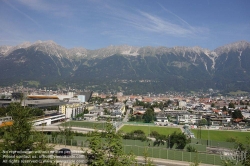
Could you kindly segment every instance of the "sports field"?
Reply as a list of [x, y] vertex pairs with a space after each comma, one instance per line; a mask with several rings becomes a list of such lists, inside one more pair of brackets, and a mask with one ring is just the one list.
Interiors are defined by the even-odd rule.
[[171, 134], [176, 131], [176, 132], [180, 132], [182, 131], [178, 128], [168, 127], [163, 126], [165, 127], [155, 126], [140, 126], [128, 125], [124, 125], [120, 130], [126, 133], [128, 133], [135, 130], [140, 130], [144, 131], [146, 135], [147, 135], [153, 131], [157, 131], [160, 134], [167, 135]]
[[65, 126], [66, 124], [66, 126], [77, 127], [87, 128], [91, 128], [96, 129], [94, 128], [102, 130], [105, 129], [106, 125], [106, 122], [95, 122], [79, 121], [69, 121], [71, 122], [66, 122], [62, 124], [61, 125], [61, 126]]
[[[241, 142], [246, 142], [247, 140], [247, 138], [245, 137], [249, 136], [250, 138], [250, 132], [233, 131], [229, 131], [215, 130], [201, 130], [201, 139], [207, 140], [224, 141], [228, 141], [226, 140], [232, 138], [236, 138]], [[197, 139], [200, 139], [200, 130], [196, 129], [192, 129], [194, 130], [191, 130], [194, 134]]]

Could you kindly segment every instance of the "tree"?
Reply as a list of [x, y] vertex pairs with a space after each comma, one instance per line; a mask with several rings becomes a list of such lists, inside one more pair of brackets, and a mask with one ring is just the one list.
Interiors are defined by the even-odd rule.
[[59, 134], [59, 132], [51, 132], [52, 139], [55, 139], [53, 140], [57, 139], [57, 138]]
[[148, 157], [148, 148], [145, 148], [143, 153], [144, 157], [144, 162], [143, 166], [154, 166], [153, 161], [149, 158]]
[[159, 103], [159, 107], [161, 110], [165, 107], [164, 106], [163, 102], [161, 102]]
[[66, 141], [69, 140], [73, 139], [74, 133], [69, 125], [68, 128], [64, 123], [63, 128], [58, 127], [61, 138], [64, 138]]
[[44, 111], [43, 110], [38, 108], [36, 108], [32, 109], [31, 113], [32, 111], [32, 116], [40, 116], [44, 115]]
[[222, 161], [222, 165], [225, 166], [231, 166], [235, 165], [235, 160], [237, 157], [237, 162], [238, 162], [242, 163], [240, 165], [250, 166], [250, 137], [248, 136], [247, 135], [245, 143], [241, 142], [237, 137], [232, 137], [227, 140], [229, 142], [234, 142], [235, 144], [234, 149], [235, 147], [234, 155], [237, 155], [232, 157], [234, 158], [227, 158]]
[[204, 126], [202, 125], [207, 125], [207, 121], [204, 117], [202, 120], [201, 118], [199, 125]]
[[154, 111], [150, 108], [148, 108], [145, 112], [143, 116], [144, 121], [145, 123], [149, 123], [153, 121], [154, 119]]
[[118, 102], [118, 100], [116, 96], [113, 96], [111, 97], [113, 102]]
[[135, 131], [131, 131], [131, 132], [124, 135], [123, 136], [124, 139], [130, 139], [137, 140], [146, 141], [147, 139], [147, 137], [145, 133], [141, 130], [133, 130]]
[[110, 110], [109, 112], [107, 108], [104, 108], [104, 114], [106, 115], [110, 115]]
[[154, 142], [154, 146], [156, 145], [160, 146], [158, 145], [164, 145], [166, 140], [167, 140], [167, 139], [166, 135], [159, 135], [155, 137], [156, 140]]
[[194, 159], [194, 161], [189, 165], [192, 166], [199, 166], [200, 164], [200, 162], [198, 160], [198, 155], [197, 151]]
[[86, 157], [88, 161], [87, 162], [88, 165], [96, 166], [101, 165], [99, 166], [104, 166], [105, 164], [105, 151], [101, 149], [103, 148], [102, 144], [102, 141], [100, 135], [101, 134], [96, 131], [95, 131], [91, 133], [92, 137], [92, 138], [86, 141], [90, 142], [89, 143], [89, 147], [91, 150], [91, 152], [86, 151], [85, 154]]
[[173, 144], [176, 144], [176, 148], [179, 149], [183, 149], [186, 145], [188, 141], [184, 133], [178, 133], [174, 132], [174, 133], [170, 135], [170, 138], [168, 138], [168, 144], [170, 141], [170, 146], [171, 148], [175, 145]]
[[[14, 159], [19, 162], [17, 162], [16, 165], [32, 165], [32, 163], [24, 163], [21, 161], [26, 160], [27, 160], [27, 158], [23, 158], [24, 154], [30, 160], [31, 160], [31, 156], [36, 157], [36, 159], [42, 159], [41, 156], [45, 157], [50, 154], [44, 154], [40, 151], [48, 151], [52, 150], [52, 147], [47, 146], [46, 141], [47, 140], [43, 134], [35, 131], [34, 132], [33, 127], [31, 113], [31, 109], [26, 107], [22, 107], [20, 103], [11, 103], [9, 107], [8, 106], [9, 111], [8, 115], [12, 117], [13, 123], [12, 125], [1, 128], [3, 134], [5, 135], [2, 135], [3, 145], [0, 150], [1, 152], [4, 151], [23, 151], [32, 150], [31, 154], [25, 153], [19, 153], [15, 154]], [[43, 165], [53, 165], [54, 163], [53, 159], [49, 158], [46, 158], [46, 160], [50, 160], [52, 162], [48, 163], [43, 163]], [[1, 154], [1, 159], [0, 164], [3, 165], [3, 154]], [[42, 153], [39, 153], [36, 151], [38, 151]]]
[[78, 114], [74, 117], [77, 119], [84, 118], [84, 113], [79, 113], [81, 114]]
[[186, 149], [187, 149], [187, 152], [197, 152], [197, 150], [195, 149], [196, 148], [190, 145], [188, 145]]
[[[104, 134], [99, 133], [96, 131], [93, 132], [93, 137], [87, 140], [89, 143], [89, 147], [91, 151], [86, 151], [85, 154], [88, 161], [88, 164], [94, 166], [121, 166], [125, 165], [129, 166], [136, 161], [134, 155], [130, 154], [128, 155], [124, 154], [122, 144], [122, 140], [121, 133], [116, 133], [115, 129], [111, 123], [107, 122]], [[104, 139], [102, 142], [102, 138]]]
[[84, 108], [84, 112], [82, 113], [87, 114], [89, 113], [89, 112], [87, 108]]
[[246, 166], [250, 166], [250, 138], [248, 135], [246, 138], [246, 143], [243, 143], [241, 142], [237, 139], [236, 138], [235, 144], [235, 148], [238, 148], [236, 149], [240, 152], [238, 153], [245, 154], [245, 157], [247, 158], [241, 158], [240, 160], [242, 164]]
[[232, 161], [228, 160], [223, 160], [222, 163], [223, 166], [234, 166], [236, 164]]
[[213, 103], [212, 102], [211, 107], [215, 107], [215, 103]]
[[122, 102], [125, 104], [125, 106], [128, 100], [127, 99]]
[[225, 105], [222, 109], [223, 112], [227, 111], [227, 109]]
[[234, 119], [240, 118], [241, 120], [243, 117], [243, 116], [240, 110], [236, 110], [232, 111], [230, 109], [229, 113], [232, 117]]
[[234, 103], [230, 102], [228, 106], [228, 108], [235, 108], [235, 107]]
[[142, 121], [142, 115], [136, 115], [135, 119], [136, 117], [136, 121], [140, 121], [138, 122]]
[[34, 142], [31, 137], [33, 133], [32, 131], [32, 127], [30, 110], [31, 109], [22, 107], [20, 103], [11, 103], [9, 107], [10, 113], [9, 111], [9, 116], [11, 116], [13, 121], [13, 125], [6, 127], [5, 126], [4, 138], [3, 136], [5, 148], [3, 149], [8, 150], [14, 150], [19, 151], [29, 149], [33, 147]]
[[0, 117], [8, 115], [7, 114], [8, 110], [6, 108], [2, 107], [0, 107]]
[[150, 136], [155, 138], [160, 135], [157, 131], [151, 131]]

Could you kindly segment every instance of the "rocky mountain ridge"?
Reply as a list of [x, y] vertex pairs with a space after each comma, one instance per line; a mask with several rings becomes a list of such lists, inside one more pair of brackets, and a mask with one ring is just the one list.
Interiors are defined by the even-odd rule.
[[107, 47], [94, 50], [89, 50], [81, 47], [75, 48], [67, 49], [59, 45], [53, 41], [38, 41], [34, 43], [26, 42], [16, 46], [0, 46], [0, 54], [7, 56], [14, 50], [23, 48], [26, 49], [33, 46], [36, 50], [40, 50], [46, 53], [50, 54], [59, 55], [53, 50], [56, 50], [63, 53], [64, 56], [72, 57], [76, 56], [80, 58], [85, 58], [87, 57], [92, 58], [96, 58], [107, 57], [116, 54], [128, 55], [137, 56], [137, 55], [150, 56], [157, 54], [160, 54], [168, 52], [173, 52], [178, 55], [185, 55], [185, 52], [191, 52], [199, 54], [204, 53], [209, 56], [215, 57], [219, 55], [223, 52], [228, 52], [231, 50], [240, 50], [245, 49], [250, 47], [250, 43], [245, 41], [241, 41], [229, 44], [219, 47], [214, 50], [205, 49], [198, 46], [190, 47], [179, 46], [173, 47], [162, 47], [164, 46], [157, 47], [153, 47], [149, 46], [145, 47], [138, 47], [126, 45], [114, 46], [112, 45]]
[[123, 80], [131, 80], [135, 81], [144, 80], [151, 80], [148, 82], [158, 82], [156, 88], [164, 89], [166, 87], [175, 89], [218, 88], [223, 88], [227, 89], [234, 88], [246, 88], [250, 78], [250, 69], [249, 65], [250, 59], [250, 43], [245, 41], [236, 42], [223, 46], [211, 51], [200, 47], [174, 47], [170, 48], [166, 47], [137, 47], [125, 45], [117, 46], [111, 46], [95, 50], [90, 50], [83, 48], [77, 48], [67, 49], [59, 45], [52, 41], [38, 41], [34, 43], [27, 42], [16, 46], [0, 46], [0, 71], [1, 84], [12, 84], [17, 82], [33, 80], [37, 81], [42, 85], [49, 84], [53, 85], [58, 84], [71, 84], [80, 85], [84, 87], [98, 87], [102, 83], [106, 82], [108, 88], [116, 85], [120, 87], [124, 90], [126, 87]]

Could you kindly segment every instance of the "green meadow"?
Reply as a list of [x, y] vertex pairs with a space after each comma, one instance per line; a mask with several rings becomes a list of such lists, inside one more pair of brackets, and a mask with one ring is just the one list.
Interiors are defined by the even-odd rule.
[[248, 94], [248, 92], [239, 90], [235, 91], [229, 92], [229, 95], [235, 95], [233, 96], [242, 95]]
[[95, 122], [79, 121], [69, 121], [71, 122], [66, 122], [60, 125], [63, 126], [67, 126], [76, 127], [89, 128], [98, 129], [102, 130], [105, 129], [106, 125], [106, 122]]
[[[201, 139], [206, 140], [222, 141], [226, 141], [231, 138], [236, 138], [241, 142], [246, 142], [247, 140], [247, 136], [250, 137], [250, 132], [240, 131], [231, 131], [213, 130], [201, 130]], [[196, 138], [200, 139], [200, 130], [196, 129], [192, 129], [194, 130], [191, 130], [194, 134]]]
[[[201, 130], [201, 139], [206, 140], [222, 141], [226, 142], [227, 140], [231, 138], [235, 138], [239, 140], [241, 142], [246, 142], [247, 140], [247, 136], [249, 136], [250, 138], [250, 132], [240, 131], [232, 131], [212, 130]], [[126, 133], [128, 133], [135, 130], [140, 130], [144, 131], [146, 135], [149, 135], [152, 131], [156, 131], [160, 134], [167, 135], [171, 134], [176, 131], [176, 132], [180, 132], [182, 131], [178, 128], [169, 127], [163, 126], [156, 126], [148, 125], [150, 126], [142, 125], [124, 125], [120, 130]], [[71, 121], [69, 122], [63, 123], [61, 126], [63, 125], [75, 127], [92, 128], [100, 129], [101, 130], [105, 129], [106, 125], [106, 122], [96, 122], [76, 121]], [[196, 129], [195, 129], [190, 130], [194, 133], [195, 137], [195, 138], [200, 139], [200, 130]]]
[[176, 131], [176, 132], [180, 132], [182, 131], [178, 128], [167, 127], [163, 126], [165, 127], [155, 126], [142, 126], [128, 125], [124, 125], [120, 130], [126, 133], [128, 133], [135, 130], [140, 130], [145, 131], [143, 132], [147, 135], [153, 131], [155, 131], [159, 133], [160, 134], [167, 135], [171, 134]]

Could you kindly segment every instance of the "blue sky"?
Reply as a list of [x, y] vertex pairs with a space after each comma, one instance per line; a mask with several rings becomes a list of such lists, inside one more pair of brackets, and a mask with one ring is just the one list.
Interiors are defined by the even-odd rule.
[[0, 0], [0, 45], [16, 45], [27, 41], [32, 42], [39, 40], [52, 40], [65, 48], [82, 47], [89, 49], [96, 49], [112, 45], [122, 45], [124, 44], [136, 46], [164, 46], [168, 47], [179, 46], [198, 46], [212, 50], [220, 46], [241, 40], [250, 41], [250, 0]]

